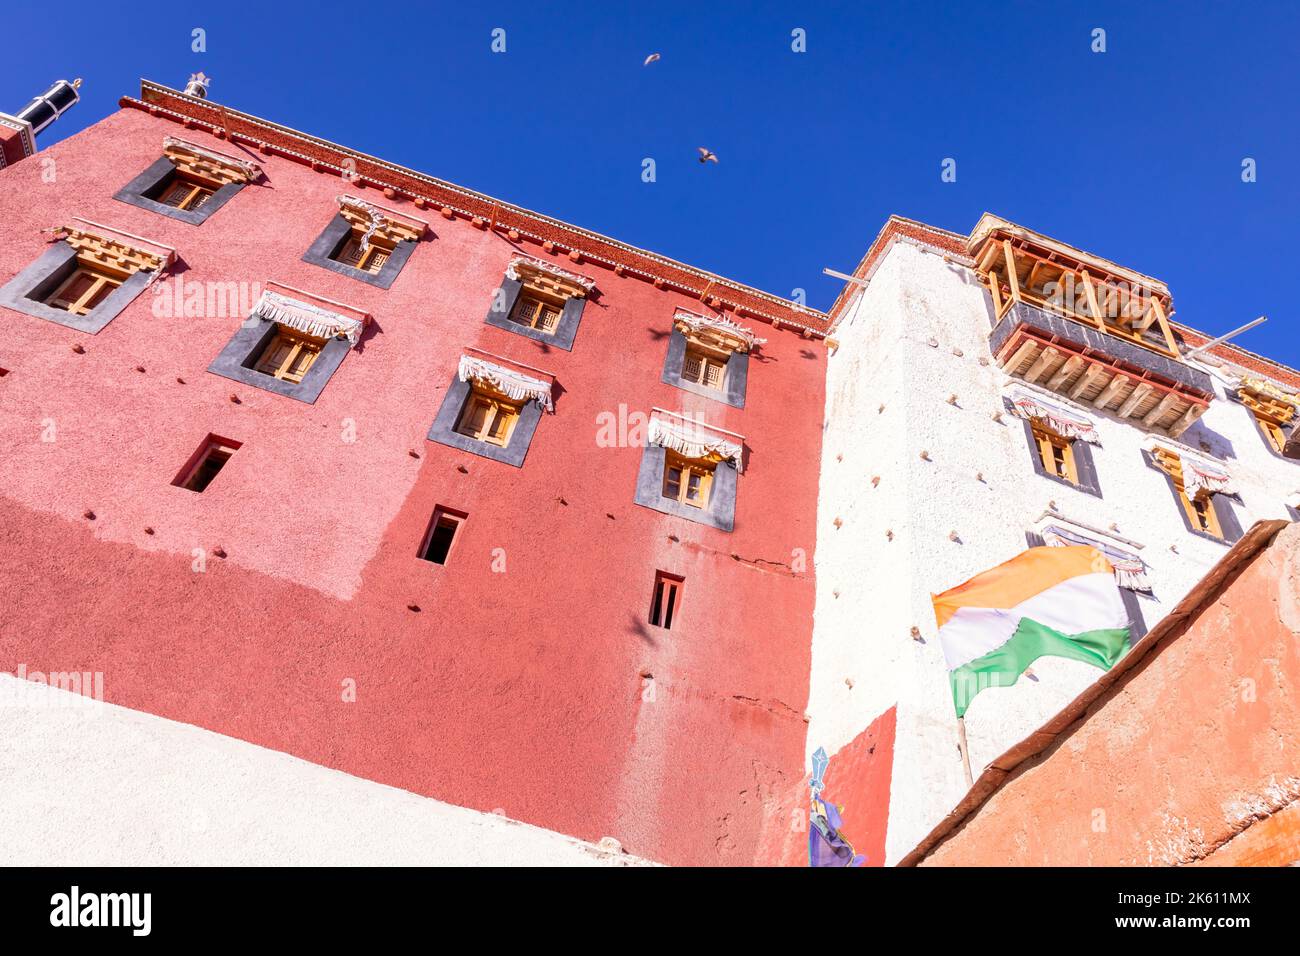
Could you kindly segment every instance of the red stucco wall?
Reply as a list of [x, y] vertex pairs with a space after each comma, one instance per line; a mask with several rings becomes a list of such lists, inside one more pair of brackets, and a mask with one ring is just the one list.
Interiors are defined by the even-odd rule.
[[[312, 407], [205, 372], [243, 317], [156, 318], [147, 292], [95, 337], [5, 309], [0, 316], [0, 518], [0, 670], [103, 670], [108, 701], [195, 724], [395, 786], [592, 839], [612, 834], [637, 854], [672, 863], [745, 863], [753, 861], [766, 797], [801, 777], [814, 587], [812, 571], [825, 349], [792, 333], [757, 328], [769, 341], [751, 363], [746, 409], [701, 400], [659, 382], [674, 307], [701, 303], [587, 263], [560, 265], [595, 277], [602, 295], [586, 307], [573, 352], [556, 351], [482, 322], [514, 246], [502, 235], [365, 193], [430, 221], [432, 230], [388, 292], [299, 261], [338, 208], [333, 197], [356, 188], [284, 158], [254, 155], [268, 174], [197, 228], [111, 199], [113, 193], [157, 158], [168, 133], [230, 153], [241, 148], [129, 109], [43, 152], [55, 161], [56, 181], [42, 182], [43, 163], [23, 163], [0, 174], [0, 282], [7, 281], [46, 249], [44, 230], [79, 216], [176, 247], [184, 283], [275, 280], [371, 311], [375, 328], [345, 360]], [[597, 414], [630, 408], [686, 410], [746, 436], [751, 453], [739, 484], [735, 532], [729, 534], [633, 505], [640, 449], [597, 447]], [[474, 346], [556, 373], [563, 393], [538, 428], [521, 470], [424, 440], [463, 346]], [[209, 432], [243, 444], [205, 494], [174, 488], [169, 482]], [[436, 504], [470, 514], [446, 568], [418, 560], [415, 553]], [[683, 607], [671, 633], [645, 621], [656, 568], [686, 576]], [[226, 551], [195, 573], [192, 550]], [[340, 701], [344, 679], [357, 680], [357, 702]], [[506, 572], [492, 572], [494, 549], [504, 549]], [[807, 554], [807, 571], [791, 568], [794, 548]]]
[[1042, 755], [1027, 762], [953, 834], [923, 861], [925, 865], [1166, 865], [1203, 862], [1282, 862], [1287, 841], [1295, 846], [1295, 805], [1300, 796], [1300, 525], [1291, 524], [1180, 635], [1161, 644], [1090, 708], [1086, 716]]
[[[843, 822], [842, 833], [858, 854], [865, 857], [863, 866], [884, 866], [884, 860], [898, 708], [892, 706], [850, 742], [830, 757], [824, 779], [825, 787], [823, 798], [841, 808]], [[758, 858], [759, 864], [771, 866], [808, 866], [808, 848], [809, 776], [805, 777], [781, 793], [763, 831]]]

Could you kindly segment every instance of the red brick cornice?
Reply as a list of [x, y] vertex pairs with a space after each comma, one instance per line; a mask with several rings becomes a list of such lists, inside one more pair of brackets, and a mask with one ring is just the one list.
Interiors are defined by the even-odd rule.
[[342, 175], [347, 170], [351, 188], [380, 188], [389, 199], [408, 199], [418, 207], [440, 210], [445, 217], [467, 219], [479, 227], [545, 244], [549, 251], [566, 252], [576, 261], [588, 260], [617, 272], [690, 295], [719, 311], [729, 312], [738, 318], [756, 319], [811, 337], [824, 338], [829, 324], [824, 313], [500, 200], [217, 104], [143, 80], [141, 98], [123, 97], [120, 106], [135, 109], [251, 147], [267, 155], [280, 155], [324, 172]]

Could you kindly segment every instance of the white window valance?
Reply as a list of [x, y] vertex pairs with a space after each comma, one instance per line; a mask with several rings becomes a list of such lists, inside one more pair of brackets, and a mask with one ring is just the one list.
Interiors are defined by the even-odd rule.
[[326, 339], [338, 336], [346, 338], [354, 348], [358, 343], [365, 323], [317, 306], [268, 290], [263, 292], [253, 309], [253, 316], [275, 322], [317, 338]]
[[730, 436], [699, 421], [672, 416], [667, 417], [657, 411], [650, 419], [647, 437], [649, 444], [663, 447], [674, 451], [688, 458], [702, 459], [709, 458], [721, 461], [732, 461], [738, 473], [743, 471], [743, 440], [736, 436]]
[[1190, 498], [1202, 493], [1208, 494], [1219, 493], [1234, 494], [1236, 490], [1231, 476], [1226, 467], [1176, 445], [1149, 438], [1143, 446], [1154, 454], [1159, 464], [1163, 467], [1173, 458], [1180, 462], [1184, 490]]
[[553, 411], [552, 385], [548, 382], [474, 356], [462, 355], [458, 367], [458, 377], [461, 382], [477, 382], [516, 401], [535, 401], [546, 410]]
[[1117, 585], [1128, 589], [1148, 591], [1150, 587], [1145, 563], [1139, 556], [1079, 530], [1071, 525], [1058, 521], [1053, 521], [1042, 527], [1040, 533], [1046, 546], [1092, 546], [1104, 554], [1113, 566]]
[[529, 256], [520, 255], [513, 258], [507, 267], [506, 274], [510, 279], [522, 281], [527, 278], [527, 272], [541, 273], [567, 287], [568, 294], [575, 296], [584, 296], [592, 291], [595, 286], [595, 279], [566, 271], [545, 260]]
[[1023, 419], [1041, 421], [1050, 429], [1065, 438], [1081, 440], [1093, 444], [1099, 443], [1099, 437], [1094, 422], [1083, 414], [1053, 403], [1026, 389], [1014, 387], [1008, 395], [1014, 414]]
[[734, 351], [747, 353], [757, 346], [766, 343], [765, 339], [758, 338], [752, 330], [721, 316], [705, 316], [678, 309], [674, 316], [674, 326], [688, 336], [698, 337], [706, 340], [718, 340], [716, 344], [722, 345]]

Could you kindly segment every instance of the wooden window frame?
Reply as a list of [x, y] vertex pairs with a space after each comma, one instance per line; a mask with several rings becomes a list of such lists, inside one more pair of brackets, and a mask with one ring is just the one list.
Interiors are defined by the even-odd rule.
[[[704, 510], [708, 505], [716, 463], [700, 459], [691, 459], [671, 450], [666, 450], [661, 490], [662, 496], [682, 504]], [[691, 496], [692, 489], [696, 495]], [[674, 471], [678, 476], [673, 478]]]
[[[178, 172], [165, 181], [157, 202], [166, 206], [184, 211], [193, 211], [199, 209], [216, 194], [217, 190], [221, 188], [220, 184], [210, 183], [189, 175]], [[167, 198], [179, 189], [189, 187], [187, 195], [178, 203], [167, 202]]]
[[[72, 272], [45, 301], [46, 305], [77, 315], [87, 315], [123, 283], [124, 279], [105, 269], [78, 260], [76, 267]], [[82, 276], [89, 276], [92, 281], [90, 287], [75, 300], [68, 299], [64, 294]]]
[[[274, 378], [299, 385], [320, 356], [327, 342], [296, 330], [278, 324], [275, 332], [261, 352], [253, 366], [256, 371]], [[275, 365], [271, 365], [271, 358], [276, 349], [283, 340], [289, 342], [291, 347], [283, 360]], [[291, 370], [306, 349], [312, 357], [305, 367], [295, 374]]]
[[[563, 317], [566, 299], [539, 290], [535, 287], [524, 283], [520, 289], [508, 317], [511, 322], [537, 331], [546, 335], [554, 335], [558, 329]], [[547, 308], [553, 309], [554, 319], [548, 328], [541, 320], [546, 313]], [[523, 310], [526, 305], [531, 307], [526, 315]]]
[[[523, 403], [514, 401], [506, 397], [475, 386], [470, 392], [467, 400], [458, 418], [454, 429], [458, 434], [502, 448], [508, 447], [520, 418]], [[486, 407], [482, 424], [476, 428], [470, 424], [475, 408], [481, 405]], [[491, 434], [498, 421], [504, 421], [504, 434]]]
[[[730, 353], [705, 347], [687, 338], [683, 356], [681, 378], [686, 381], [704, 388], [725, 394], [727, 386], [727, 375]], [[717, 374], [716, 384], [711, 384], [708, 380], [708, 371], [716, 368]], [[691, 374], [690, 367], [692, 360], [698, 363], [696, 376]]]
[[1074, 451], [1074, 440], [1060, 435], [1035, 421], [1030, 424], [1040, 463], [1047, 474], [1077, 487], [1083, 487]]
[[[359, 251], [362, 237], [354, 230], [338, 248], [334, 261], [370, 275], [378, 275], [393, 253], [394, 249], [371, 238], [364, 252]], [[358, 250], [357, 262], [348, 261], [347, 254], [352, 247]]]
[[1212, 493], [1205, 493], [1192, 497], [1187, 494], [1180, 474], [1174, 478], [1174, 487], [1189, 523], [1194, 530], [1221, 541], [1226, 540], [1214, 502]]

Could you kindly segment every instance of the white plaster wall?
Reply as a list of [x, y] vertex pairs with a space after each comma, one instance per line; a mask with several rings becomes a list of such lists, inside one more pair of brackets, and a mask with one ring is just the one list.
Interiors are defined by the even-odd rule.
[[189, 725], [83, 698], [9, 675], [0, 675], [0, 860], [0, 865], [123, 866], [154, 865], [495, 865], [590, 866], [646, 865], [643, 860], [495, 815], [450, 805], [352, 776]]
[[[937, 640], [930, 597], [1024, 550], [1026, 532], [1053, 501], [1062, 515], [1141, 542], [1156, 599], [1141, 602], [1148, 627], [1153, 626], [1227, 550], [1225, 546], [1188, 534], [1162, 474], [1147, 467], [1140, 452], [1146, 429], [1088, 407], [1079, 409], [1096, 421], [1101, 439], [1093, 454], [1103, 495], [1100, 499], [1035, 474], [1020, 420], [1005, 412], [1001, 423], [994, 421], [1008, 378], [994, 365], [987, 343], [992, 317], [987, 295], [968, 269], [909, 242], [896, 242], [882, 259], [868, 288], [839, 332], [840, 347], [829, 364], [817, 555], [818, 586], [809, 710], [809, 751], [822, 744], [832, 754], [896, 701], [899, 710], [886, 853], [891, 864], [913, 847], [964, 794], [964, 783], [944, 662]], [[1235, 508], [1243, 529], [1260, 518], [1287, 517], [1285, 498], [1300, 489], [1300, 466], [1270, 453], [1247, 410], [1232, 401], [1219, 381], [1218, 399], [1181, 440], [1226, 462], [1244, 502]], [[1078, 662], [1045, 657], [1014, 687], [985, 690], [972, 704], [966, 718], [974, 772], [1043, 724], [1100, 673]], [[913, 625], [920, 627], [923, 643], [909, 637]], [[872, 474], [883, 475], [878, 489], [869, 484]]]

